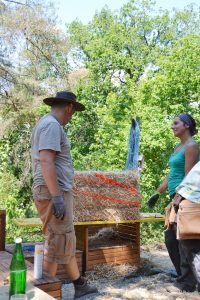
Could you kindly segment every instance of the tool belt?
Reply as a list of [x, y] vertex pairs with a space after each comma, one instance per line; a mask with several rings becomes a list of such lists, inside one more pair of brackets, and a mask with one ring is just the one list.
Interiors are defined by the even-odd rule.
[[200, 239], [200, 203], [194, 203], [186, 199], [182, 198], [178, 204], [176, 201], [176, 195], [175, 197], [171, 203], [165, 208], [165, 228], [166, 230], [171, 229], [174, 223], [177, 223], [177, 239], [181, 240], [190, 239]]
[[171, 229], [174, 223], [176, 223], [177, 216], [176, 212], [174, 208], [173, 202], [174, 201], [170, 202], [168, 206], [165, 209], [165, 228], [166, 230]]
[[179, 205], [179, 207], [177, 217], [177, 239], [181, 240], [188, 239], [200, 239], [200, 203], [194, 203], [188, 200], [184, 199]]

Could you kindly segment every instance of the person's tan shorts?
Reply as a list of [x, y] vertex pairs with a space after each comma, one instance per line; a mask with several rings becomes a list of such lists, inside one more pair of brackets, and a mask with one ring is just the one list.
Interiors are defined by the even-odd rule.
[[42, 221], [43, 225], [43, 232], [45, 236], [45, 244], [44, 259], [49, 262], [55, 262], [59, 264], [68, 264], [71, 258], [75, 256], [76, 246], [76, 240], [73, 222], [73, 208], [74, 206], [73, 195], [71, 191], [63, 192], [66, 210], [66, 214], [63, 220], [57, 219], [53, 214], [53, 205], [51, 200], [51, 196], [46, 186], [39, 186], [33, 189], [33, 198], [40, 217]]

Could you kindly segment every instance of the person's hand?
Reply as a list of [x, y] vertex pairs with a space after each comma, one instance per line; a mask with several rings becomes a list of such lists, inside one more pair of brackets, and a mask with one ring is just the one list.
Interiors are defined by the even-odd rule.
[[54, 214], [57, 219], [63, 220], [65, 215], [65, 210], [64, 199], [62, 195], [58, 196], [52, 196], [53, 206]]
[[176, 193], [173, 199], [173, 203], [174, 209], [177, 214], [178, 211], [180, 202], [183, 200], [183, 197], [180, 195]]
[[160, 193], [159, 192], [155, 192], [149, 199], [148, 202], [148, 206], [149, 208], [153, 208], [155, 205], [160, 196]]

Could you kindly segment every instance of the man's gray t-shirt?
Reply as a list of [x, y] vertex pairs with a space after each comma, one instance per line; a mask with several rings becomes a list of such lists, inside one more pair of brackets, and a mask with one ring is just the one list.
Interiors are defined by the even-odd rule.
[[41, 118], [37, 124], [34, 128], [32, 134], [32, 145], [31, 154], [32, 158], [33, 180], [33, 188], [42, 185], [46, 185], [45, 181], [42, 174], [39, 151], [44, 150], [51, 150], [56, 151], [55, 168], [56, 166], [57, 177], [60, 188], [64, 191], [72, 190], [73, 183], [74, 171], [71, 158], [70, 151], [70, 144], [62, 127], [58, 121], [52, 115], [48, 114]]

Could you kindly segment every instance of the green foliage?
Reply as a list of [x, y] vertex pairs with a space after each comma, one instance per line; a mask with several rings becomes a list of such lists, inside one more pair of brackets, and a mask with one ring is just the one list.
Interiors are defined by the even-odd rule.
[[146, 244], [151, 245], [149, 244], [154, 244], [162, 242], [164, 242], [164, 232], [163, 234], [164, 229], [163, 222], [157, 222], [153, 223], [153, 222], [151, 223], [142, 223], [141, 226], [140, 230], [141, 234], [141, 243], [142, 245]]
[[[93, 21], [87, 25], [83, 25], [77, 20], [70, 25], [71, 39], [75, 46], [82, 50], [82, 56], [86, 66], [89, 70], [89, 82], [87, 86], [81, 85], [80, 89], [80, 98], [95, 99], [96, 110], [93, 116], [95, 121], [90, 136], [89, 151], [82, 161], [84, 168], [107, 170], [124, 169], [127, 152], [127, 140], [132, 117], [140, 117], [141, 136], [140, 151], [145, 156], [145, 165], [141, 179], [141, 189], [143, 198], [141, 211], [150, 211], [145, 202], [168, 172], [167, 162], [172, 149], [178, 141], [174, 139], [170, 129], [171, 123], [174, 116], [183, 112], [190, 112], [199, 123], [200, 119], [196, 108], [199, 104], [199, 89], [200, 85], [199, 66], [200, 55], [199, 50], [199, 17], [197, 11], [191, 7], [181, 11], [175, 11], [171, 14], [165, 10], [157, 14], [152, 14], [153, 4], [149, 1], [129, 1], [117, 15], [106, 9], [95, 15]], [[147, 241], [147, 238], [156, 239], [162, 238], [161, 227], [157, 224], [146, 224], [144, 232], [143, 241]], [[169, 201], [169, 197], [165, 194], [154, 210], [163, 213], [165, 207]], [[73, 153], [77, 151], [77, 146], [73, 143]]]

